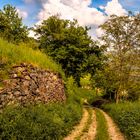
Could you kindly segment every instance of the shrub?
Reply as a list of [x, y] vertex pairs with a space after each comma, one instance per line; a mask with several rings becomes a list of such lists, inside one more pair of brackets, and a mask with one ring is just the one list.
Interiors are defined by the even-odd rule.
[[91, 104], [94, 99], [95, 99], [96, 95], [94, 90], [91, 90], [77, 87], [75, 83], [73, 78], [71, 77], [69, 78], [68, 79], [66, 85], [67, 91], [67, 95], [69, 98], [69, 100], [74, 100], [78, 103], [83, 104], [85, 101], [85, 103], [88, 102], [86, 103]]
[[139, 140], [140, 138], [140, 102], [135, 102], [137, 103], [127, 103], [113, 104], [105, 105], [104, 108], [113, 118], [116, 122], [120, 128], [120, 129], [126, 136], [128, 140]]
[[0, 115], [0, 139], [5, 140], [13, 139], [18, 140], [22, 139], [23, 140], [31, 140], [29, 139], [36, 140], [41, 140], [45, 139], [50, 140], [62, 139], [72, 128], [80, 120], [82, 111], [80, 106], [77, 104], [73, 103], [69, 104], [53, 104], [47, 105], [39, 104], [35, 106], [29, 105], [31, 106], [23, 107], [19, 106], [17, 107], [11, 106], [13, 107], [6, 107], [2, 112]]

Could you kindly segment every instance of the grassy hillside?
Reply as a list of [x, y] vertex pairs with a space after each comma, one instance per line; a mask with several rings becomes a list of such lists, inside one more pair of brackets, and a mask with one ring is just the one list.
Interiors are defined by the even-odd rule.
[[82, 115], [82, 103], [86, 97], [88, 101], [92, 100], [94, 93], [93, 91], [88, 92], [85, 90], [77, 88], [74, 82], [73, 78], [66, 79], [64, 74], [60, 66], [56, 64], [53, 60], [38, 50], [34, 50], [26, 45], [24, 44], [17, 46], [0, 39], [0, 79], [8, 78], [7, 72], [13, 65], [25, 62], [30, 63], [41, 68], [49, 69], [55, 72], [60, 73], [65, 82], [66, 91], [67, 95], [67, 101], [64, 103], [59, 103], [44, 105], [45, 104], [31, 105], [25, 107], [21, 106], [8, 106], [1, 111], [0, 116], [0, 139], [4, 139], [7, 140], [11, 139], [18, 140], [16, 139], [29, 140], [27, 139], [40, 140], [46, 139], [50, 140], [57, 139], [61, 140], [72, 130], [73, 126], [79, 122]]
[[0, 69], [2, 74], [2, 70], [4, 67], [4, 71], [5, 70], [11, 67], [12, 65], [21, 63], [25, 62], [30, 63], [37, 66], [48, 69], [52, 70], [52, 71], [60, 73], [64, 80], [65, 78], [64, 74], [60, 66], [54, 62], [51, 58], [46, 55], [42, 53], [38, 50], [34, 50], [28, 46], [24, 44], [22, 44], [18, 46], [12, 44], [5, 41], [1, 39], [0, 40]]

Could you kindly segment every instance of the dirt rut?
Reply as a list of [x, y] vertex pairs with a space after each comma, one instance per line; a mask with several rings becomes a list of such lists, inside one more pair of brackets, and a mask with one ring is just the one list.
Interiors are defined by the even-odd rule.
[[114, 122], [110, 116], [103, 111], [101, 109], [101, 111], [104, 115], [107, 122], [108, 127], [108, 131], [110, 139], [111, 140], [125, 140], [125, 138], [122, 133], [121, 133], [119, 129]]
[[70, 135], [69, 135], [65, 138], [63, 139], [66, 140], [73, 140], [78, 136], [80, 135], [88, 119], [89, 115], [88, 111], [85, 109], [83, 111], [83, 116], [80, 122], [81, 123], [76, 126], [75, 127], [73, 131], [72, 131]]
[[81, 138], [81, 140], [91, 140], [95, 139], [97, 126], [96, 117], [96, 115], [95, 110], [92, 110], [92, 123], [90, 125], [88, 132], [84, 134]]

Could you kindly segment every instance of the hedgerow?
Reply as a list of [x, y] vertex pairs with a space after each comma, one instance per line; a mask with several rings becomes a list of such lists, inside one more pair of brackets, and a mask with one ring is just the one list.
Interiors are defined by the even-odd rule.
[[0, 139], [3, 140], [8, 140], [12, 139], [17, 140], [45, 140], [43, 139], [50, 140], [60, 140], [64, 137], [72, 130], [73, 126], [77, 124], [79, 121], [81, 117], [82, 112], [81, 107], [78, 103], [69, 103], [71, 102], [64, 104], [50, 104], [48, 105], [40, 104], [33, 106], [34, 105], [29, 105], [25, 107], [17, 106], [10, 106], [5, 108], [0, 115]]
[[137, 102], [133, 103], [127, 103], [113, 104], [105, 105], [104, 108], [112, 117], [118, 125], [120, 129], [126, 136], [128, 140], [140, 140], [140, 102]]

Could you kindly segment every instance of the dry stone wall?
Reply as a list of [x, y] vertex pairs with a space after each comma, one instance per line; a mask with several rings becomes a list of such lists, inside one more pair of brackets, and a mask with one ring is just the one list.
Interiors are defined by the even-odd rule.
[[3, 80], [4, 88], [2, 89], [0, 89], [0, 108], [1, 108], [8, 104], [19, 104], [24, 105], [28, 103], [29, 104], [30, 103], [35, 104], [39, 102], [43, 103], [56, 102], [61, 102], [65, 101], [66, 97], [65, 94], [63, 81], [58, 73], [55, 73], [48, 70], [43, 70], [30, 64], [22, 63], [22, 64], [14, 66], [13, 67], [11, 71], [9, 73], [9, 79], [4, 81]]

